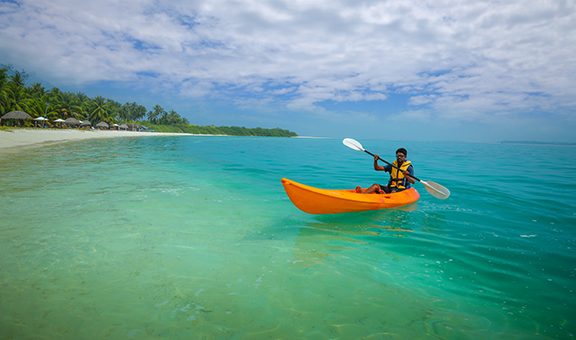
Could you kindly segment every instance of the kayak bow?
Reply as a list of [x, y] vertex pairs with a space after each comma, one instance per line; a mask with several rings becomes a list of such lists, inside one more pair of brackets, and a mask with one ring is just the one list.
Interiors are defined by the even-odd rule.
[[412, 188], [396, 193], [386, 194], [365, 194], [357, 193], [353, 190], [337, 190], [321, 189], [306, 185], [284, 178], [281, 179], [282, 183], [287, 194], [290, 199], [296, 207], [305, 212], [312, 214], [330, 214], [385, 209], [398, 207], [414, 203], [418, 200], [420, 196], [416, 189]]

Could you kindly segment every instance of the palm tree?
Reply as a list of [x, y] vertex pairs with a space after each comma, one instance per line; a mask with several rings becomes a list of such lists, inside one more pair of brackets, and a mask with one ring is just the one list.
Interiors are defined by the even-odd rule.
[[162, 116], [166, 114], [166, 112], [160, 105], [156, 104], [153, 108], [153, 110], [149, 112], [148, 113], [148, 119], [151, 123], [156, 124], [157, 124], [159, 120]]
[[87, 116], [92, 102], [92, 99], [83, 93], [79, 92], [70, 95], [74, 98], [71, 100], [73, 104], [62, 113], [67, 117], [71, 117], [81, 119]]
[[46, 91], [43, 85], [39, 83], [35, 83], [31, 86], [27, 88], [27, 92], [30, 96], [34, 98], [37, 97], [42, 97], [46, 95]]
[[185, 118], [181, 117], [176, 111], [172, 110], [171, 109], [168, 113], [164, 112], [163, 114], [158, 121], [159, 124], [170, 125], [172, 125], [187, 124], [188, 122]]
[[25, 84], [25, 75], [23, 72], [16, 71], [13, 75], [9, 76], [9, 80], [3, 88], [4, 105], [7, 112], [15, 110], [25, 110], [24, 107], [28, 98], [26, 91]]
[[107, 106], [109, 111], [108, 112], [109, 114], [107, 119], [105, 119], [109, 122], [114, 122], [118, 121], [120, 114], [122, 106], [120, 103], [113, 100], [108, 99], [107, 102], [108, 100]]
[[111, 106], [110, 102], [105, 97], [97, 96], [91, 101], [87, 111], [88, 115], [88, 119], [92, 121], [93, 123], [97, 123], [103, 121], [110, 120], [111, 116]]
[[1, 67], [0, 70], [0, 114], [4, 114], [8, 112], [8, 97], [6, 89], [9, 77], [8, 74], [9, 69], [5, 67]]
[[124, 103], [120, 108], [118, 116], [121, 120], [128, 121], [136, 121], [141, 119], [145, 117], [147, 112], [147, 108], [134, 102], [130, 103]]
[[51, 107], [49, 102], [45, 95], [40, 97], [31, 97], [26, 100], [24, 107], [24, 111], [25, 111], [34, 117], [38, 117], [42, 116], [52, 118], [54, 111]]

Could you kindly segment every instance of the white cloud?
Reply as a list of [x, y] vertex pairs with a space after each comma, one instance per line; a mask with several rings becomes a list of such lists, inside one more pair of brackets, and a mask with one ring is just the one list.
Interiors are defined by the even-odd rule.
[[438, 112], [436, 117], [476, 119], [485, 115], [536, 111], [573, 112], [576, 107], [576, 87], [573, 75], [576, 71], [576, 2], [567, 0], [549, 0], [465, 2], [456, 0], [370, 1], [301, 1], [212, 0], [159, 2], [155, 1], [96, 1], [87, 3], [73, 0], [23, 0], [0, 3], [0, 54], [2, 61], [42, 75], [59, 83], [79, 84], [101, 81], [136, 81], [149, 71], [159, 76], [146, 80], [152, 86], [167, 86], [181, 95], [231, 98], [230, 88], [245, 95], [238, 102], [252, 102], [246, 95], [252, 91], [256, 101], [263, 103], [280, 103], [286, 107], [316, 109], [322, 101], [349, 101], [384, 100], [398, 91], [412, 96], [408, 103]]

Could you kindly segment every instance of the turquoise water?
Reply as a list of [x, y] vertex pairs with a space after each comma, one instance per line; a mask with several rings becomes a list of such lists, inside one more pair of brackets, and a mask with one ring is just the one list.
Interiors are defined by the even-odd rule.
[[372, 158], [346, 148], [339, 139], [296, 139], [213, 137], [147, 137], [75, 142], [23, 150], [20, 154], [0, 154], [0, 338], [90, 339], [99, 338], [125, 338], [343, 339], [376, 338], [499, 339], [574, 338], [576, 330], [573, 316], [576, 311], [576, 147], [543, 145], [439, 143], [401, 143], [378, 140], [360, 140], [366, 148], [390, 160], [397, 146], [407, 146], [418, 177], [443, 184], [453, 192], [448, 201], [437, 200], [417, 184], [422, 197], [417, 204], [401, 209], [351, 214], [316, 216], [298, 211], [287, 198], [279, 181], [283, 177], [324, 188], [350, 188], [379, 181], [383, 175], [372, 170]]

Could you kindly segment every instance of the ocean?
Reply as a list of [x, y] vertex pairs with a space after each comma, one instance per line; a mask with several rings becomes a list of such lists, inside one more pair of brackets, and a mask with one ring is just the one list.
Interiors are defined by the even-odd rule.
[[448, 200], [438, 200], [416, 182], [421, 198], [416, 204], [398, 209], [331, 215], [309, 215], [297, 209], [286, 196], [280, 181], [283, 177], [320, 188], [349, 188], [387, 182], [386, 175], [372, 169], [372, 156], [346, 148], [339, 139], [190, 136], [123, 138], [62, 143], [0, 155], [0, 339], [196, 339], [395, 339], [418, 338], [449, 339], [570, 339], [576, 335], [576, 146], [531, 144], [480, 144], [456, 142], [402, 142], [359, 138], [365, 148], [392, 162], [396, 148], [405, 146], [418, 178], [440, 183], [453, 192]]

